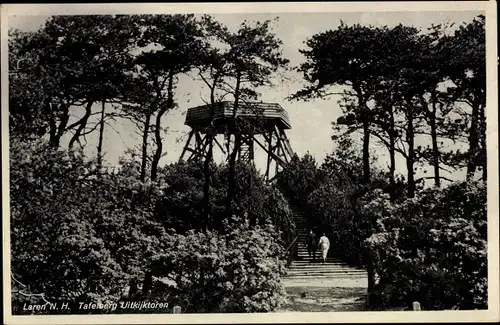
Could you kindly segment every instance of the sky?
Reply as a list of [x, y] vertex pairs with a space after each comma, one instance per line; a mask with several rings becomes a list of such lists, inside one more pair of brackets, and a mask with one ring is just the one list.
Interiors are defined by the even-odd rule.
[[[290, 60], [290, 66], [297, 66], [304, 62], [304, 57], [298, 51], [305, 47], [304, 42], [315, 34], [337, 28], [342, 20], [347, 25], [355, 24], [379, 26], [393, 26], [401, 23], [425, 30], [433, 24], [448, 22], [454, 22], [455, 26], [469, 22], [482, 12], [476, 11], [413, 11], [409, 12], [336, 12], [313, 13], [233, 14], [213, 14], [214, 18], [235, 30], [244, 20], [253, 21], [261, 21], [280, 17], [274, 25], [273, 31], [283, 42], [283, 56]], [[286, 73], [286, 81], [277, 83], [275, 88], [262, 90], [261, 101], [279, 103], [289, 114], [292, 126], [287, 132], [293, 150], [300, 156], [308, 152], [319, 162], [336, 147], [331, 137], [333, 133], [331, 123], [343, 113], [337, 102], [341, 98], [333, 96], [326, 99], [313, 100], [308, 102], [298, 101], [289, 102], [286, 98], [304, 86], [302, 75], [291, 71]], [[166, 153], [160, 164], [175, 162], [179, 159], [189, 128], [183, 124], [187, 108], [203, 104], [203, 98], [207, 98], [208, 93], [201, 83], [187, 76], [180, 78], [175, 95], [179, 108], [167, 114], [163, 121], [163, 126], [169, 129], [164, 138], [164, 146]], [[115, 165], [125, 150], [139, 144], [140, 140], [132, 123], [125, 121], [120, 121], [107, 128], [104, 141], [105, 161], [110, 165]], [[48, 16], [9, 16], [9, 28], [34, 31], [43, 25]], [[387, 169], [387, 151], [381, 147], [373, 147], [379, 159], [380, 167]], [[97, 135], [88, 137], [87, 155], [95, 155], [97, 144]], [[256, 147], [256, 165], [262, 171], [265, 167], [265, 154]], [[397, 171], [404, 174], [406, 167], [403, 157], [397, 157]], [[455, 179], [463, 179], [463, 172], [445, 176]], [[426, 138], [419, 138], [417, 144], [427, 145], [431, 142]]]

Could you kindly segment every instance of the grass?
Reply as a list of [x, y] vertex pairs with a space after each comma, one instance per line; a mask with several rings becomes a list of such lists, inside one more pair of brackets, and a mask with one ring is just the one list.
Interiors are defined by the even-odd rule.
[[287, 302], [278, 312], [329, 312], [362, 311], [366, 310], [366, 288], [351, 288], [329, 287], [286, 287], [287, 297]]

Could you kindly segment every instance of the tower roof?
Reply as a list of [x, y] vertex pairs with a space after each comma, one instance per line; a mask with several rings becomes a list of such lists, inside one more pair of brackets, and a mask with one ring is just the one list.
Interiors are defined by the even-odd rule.
[[[236, 117], [239, 120], [245, 120], [265, 128], [276, 125], [281, 124], [281, 128], [286, 129], [291, 129], [290, 119], [287, 112], [277, 103], [249, 102], [245, 102], [238, 105]], [[186, 115], [185, 124], [194, 129], [204, 129], [210, 124], [210, 104], [200, 106], [189, 108]], [[215, 104], [214, 111], [214, 123], [220, 126], [233, 124], [233, 112], [234, 102], [228, 101], [224, 101]]]

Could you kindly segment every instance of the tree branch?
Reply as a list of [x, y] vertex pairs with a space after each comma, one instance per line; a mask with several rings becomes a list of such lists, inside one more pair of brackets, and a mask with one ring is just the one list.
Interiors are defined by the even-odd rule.
[[[416, 179], [415, 182], [415, 183], [420, 182], [426, 179], [435, 179], [435, 176], [427, 176], [425, 177], [421, 177]], [[455, 181], [443, 176], [439, 176], [440, 179], [445, 180], [450, 182], [454, 182]]]

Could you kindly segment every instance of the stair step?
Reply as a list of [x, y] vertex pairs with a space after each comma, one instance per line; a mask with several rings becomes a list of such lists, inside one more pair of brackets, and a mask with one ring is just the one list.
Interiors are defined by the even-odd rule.
[[363, 281], [367, 280], [367, 276], [360, 275], [344, 274], [340, 274], [336, 275], [323, 275], [325, 276], [317, 275], [300, 275], [286, 276], [282, 278], [283, 280], [288, 281], [322, 281], [320, 280], [326, 281], [330, 281], [340, 279], [345, 279]]
[[364, 270], [363, 268], [359, 267], [351, 266], [344, 263], [328, 263], [322, 264], [320, 261], [312, 262], [307, 261], [306, 263], [301, 263], [293, 262], [290, 267], [290, 268], [299, 269], [311, 269], [324, 268], [349, 269]]
[[305, 281], [303, 282], [312, 281], [322, 280], [325, 281], [333, 281], [337, 279], [361, 280], [364, 280], [368, 278], [366, 276], [358, 275], [352, 275], [348, 274], [344, 275], [340, 274], [335, 276], [329, 275], [330, 276], [324, 275], [326, 276], [314, 275], [316, 276], [307, 275], [287, 276], [283, 278], [286, 281]]
[[328, 270], [289, 270], [287, 271], [287, 275], [297, 275], [301, 274], [306, 275], [314, 275], [345, 274], [361, 274], [366, 276], [367, 272], [360, 270], [348, 270], [342, 269], [334, 270], [330, 270], [326, 269]]
[[326, 287], [333, 288], [331, 287], [346, 288], [356, 288], [367, 289], [368, 284], [367, 278], [347, 278], [325, 279], [294, 279], [284, 279], [282, 282], [285, 288], [292, 287]]
[[[322, 260], [321, 256], [316, 256], [315, 260], [313, 260], [313, 257], [303, 256], [299, 256], [299, 257], [294, 260], [293, 259], [293, 264], [305, 265], [318, 264], [322, 264], [323, 262], [323, 258]], [[350, 267], [352, 266], [347, 264], [341, 261], [326, 259], [325, 264], [328, 265], [341, 265]]]
[[335, 258], [329, 257], [324, 265], [322, 262], [320, 250], [316, 248], [316, 262], [312, 264], [312, 257], [309, 257], [308, 246], [308, 235], [310, 231], [310, 225], [308, 221], [308, 216], [301, 214], [294, 214], [293, 218], [296, 228], [295, 232], [296, 240], [296, 258], [287, 271], [284, 280], [287, 285], [322, 286], [350, 286], [352, 285], [362, 287], [366, 285], [367, 273], [364, 269], [348, 265], [340, 260]]
[[[329, 257], [327, 257], [326, 262], [327, 264], [330, 263], [347, 264], [342, 261], [341, 260]], [[299, 260], [295, 260], [294, 263], [308, 263], [313, 260], [312, 256], [310, 259], [308, 256], [306, 258]], [[316, 258], [317, 261], [321, 260], [321, 257], [317, 255]]]
[[[301, 260], [296, 260], [292, 262], [293, 264], [291, 265], [306, 265], [308, 266], [313, 265], [317, 265], [322, 264], [322, 259], [318, 257], [317, 257], [315, 262], [314, 263], [312, 258], [305, 258]], [[351, 267], [351, 266], [347, 264], [340, 261], [336, 261], [326, 260], [325, 266], [326, 265], [336, 265], [340, 266]]]
[[361, 270], [349, 270], [343, 269], [331, 270], [327, 269], [323, 270], [317, 269], [319, 270], [287, 270], [287, 274], [335, 274], [340, 273], [345, 274], [350, 273], [355, 274], [353, 273], [360, 274], [369, 274], [365, 271]]
[[352, 270], [365, 271], [365, 270], [361, 268], [353, 267], [343, 264], [333, 264], [309, 263], [305, 264], [307, 265], [301, 264], [292, 264], [289, 270], [317, 270], [321, 269], [338, 270]]
[[367, 271], [362, 268], [350, 266], [345, 264], [340, 264], [326, 263], [324, 264], [320, 262], [309, 263], [309, 262], [306, 264], [293, 264], [288, 268], [291, 269], [296, 269], [305, 270], [312, 269], [310, 270], [319, 269], [335, 269], [352, 270], [356, 270]]
[[314, 276], [308, 275], [286, 276], [282, 278], [283, 280], [288, 282], [293, 281], [309, 282], [318, 281], [330, 281], [340, 279], [345, 279], [359, 281], [366, 281], [367, 277], [366, 276], [358, 275], [346, 275], [338, 274], [340, 275], [330, 276]]
[[349, 269], [356, 269], [365, 270], [361, 267], [348, 265], [348, 264], [340, 262], [329, 262], [327, 261], [324, 265], [320, 260], [316, 260], [316, 262], [312, 262], [311, 260], [307, 260], [305, 261], [293, 261], [291, 265], [291, 267], [296, 268], [310, 268], [327, 267], [331, 267]]
[[326, 262], [324, 265], [322, 261], [316, 260], [315, 262], [309, 261], [300, 261], [302, 263], [299, 263], [299, 261], [295, 261], [290, 265], [290, 268], [297, 269], [304, 269], [302, 270], [311, 269], [318, 269], [323, 268], [353, 270], [361, 270], [365, 271], [366, 270], [361, 267], [360, 267], [348, 265], [344, 263], [332, 263]]

